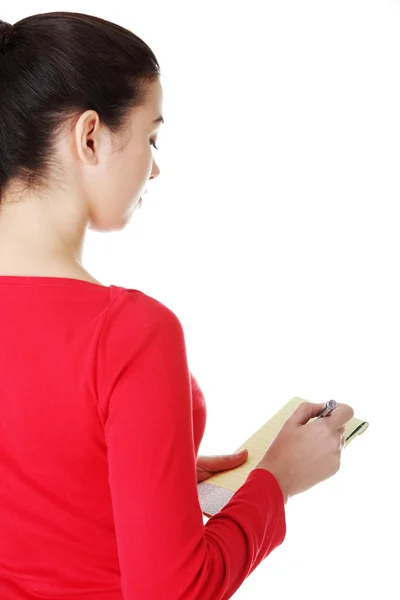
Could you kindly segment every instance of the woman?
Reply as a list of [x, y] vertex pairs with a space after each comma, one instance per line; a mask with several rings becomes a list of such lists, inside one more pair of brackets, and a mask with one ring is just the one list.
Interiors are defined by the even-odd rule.
[[0, 352], [0, 599], [78, 598], [82, 600], [229, 599], [247, 577], [271, 551], [282, 543], [286, 532], [284, 495], [277, 479], [265, 468], [255, 468], [227, 505], [204, 525], [196, 484], [216, 471], [239, 466], [247, 457], [201, 460], [197, 453], [205, 429], [206, 409], [203, 394], [188, 368], [182, 325], [174, 313], [161, 303], [139, 291], [115, 285], [104, 286], [86, 271], [80, 261], [87, 226], [100, 231], [121, 230], [127, 223], [151, 180], [160, 174], [152, 153], [163, 118], [159, 63], [150, 48], [131, 32], [106, 20], [77, 13], [57, 12], [30, 16], [13, 25], [0, 22], [0, 326], [2, 342]]

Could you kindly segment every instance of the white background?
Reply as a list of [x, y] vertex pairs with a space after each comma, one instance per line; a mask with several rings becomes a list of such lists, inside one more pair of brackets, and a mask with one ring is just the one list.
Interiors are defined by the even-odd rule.
[[148, 194], [124, 231], [109, 233], [88, 232], [83, 266], [100, 282], [138, 289], [166, 304], [179, 318], [184, 326], [189, 365], [206, 397], [208, 420], [199, 454], [230, 454], [294, 395], [319, 403], [332, 398], [353, 406], [356, 417], [370, 422], [369, 429], [343, 450], [341, 470], [333, 478], [292, 499], [286, 505], [287, 533], [284, 543], [265, 559], [234, 595], [234, 599], [295, 598], [335, 600], [353, 595], [397, 599], [399, 520], [398, 516], [399, 432], [400, 296], [399, 273], [400, 61], [400, 1], [391, 0], [343, 0], [209, 1], [198, 2], [142, 0], [106, 3], [72, 0], [66, 2], [42, 1], [10, 10], [1, 18], [12, 22], [33, 13], [61, 10], [84, 12], [117, 22], [143, 38], [154, 51], [161, 65], [165, 120], [155, 153], [162, 174], [148, 185]]

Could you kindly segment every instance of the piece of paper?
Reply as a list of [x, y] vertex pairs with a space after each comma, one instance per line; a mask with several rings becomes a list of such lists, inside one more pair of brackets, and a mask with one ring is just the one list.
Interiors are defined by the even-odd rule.
[[[248, 460], [243, 464], [235, 469], [219, 473], [198, 484], [199, 499], [202, 511], [206, 516], [211, 516], [223, 508], [233, 495], [245, 482], [249, 473], [253, 470], [263, 457], [267, 449], [283, 425], [301, 403], [308, 400], [298, 397], [294, 397], [237, 449], [234, 453], [246, 447], [248, 451]], [[350, 442], [367, 429], [368, 423], [354, 417], [345, 424], [345, 449]]]

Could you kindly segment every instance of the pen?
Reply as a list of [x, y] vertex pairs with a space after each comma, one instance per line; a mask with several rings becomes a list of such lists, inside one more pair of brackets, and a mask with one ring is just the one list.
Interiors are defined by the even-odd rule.
[[318, 413], [317, 418], [329, 416], [329, 415], [337, 406], [337, 404], [335, 400], [330, 400], [325, 403], [325, 404], [321, 411]]

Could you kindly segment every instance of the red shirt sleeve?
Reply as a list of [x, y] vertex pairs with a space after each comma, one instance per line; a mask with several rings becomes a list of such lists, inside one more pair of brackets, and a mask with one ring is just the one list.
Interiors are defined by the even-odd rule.
[[204, 524], [197, 491], [196, 460], [193, 436], [191, 388], [183, 328], [177, 316], [164, 305], [139, 291], [124, 291], [111, 306], [99, 341], [97, 365], [97, 386], [99, 409], [103, 417], [109, 472], [109, 479], [124, 599], [169, 600], [224, 600], [230, 598], [246, 578], [269, 553], [283, 542], [286, 534], [284, 499], [280, 486], [272, 474], [263, 469], [255, 469], [223, 509]]

